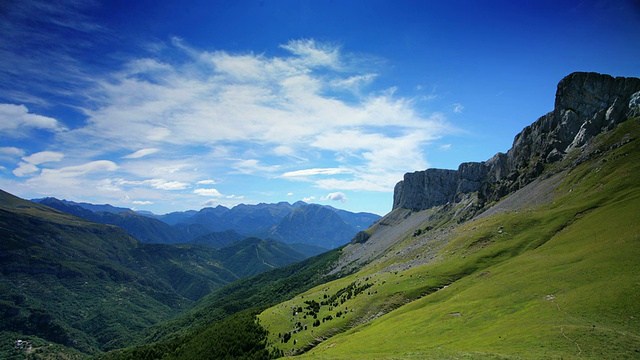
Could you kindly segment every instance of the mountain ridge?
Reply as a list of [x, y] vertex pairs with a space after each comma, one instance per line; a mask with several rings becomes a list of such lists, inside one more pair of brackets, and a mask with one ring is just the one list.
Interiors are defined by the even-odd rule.
[[524, 129], [515, 136], [512, 147], [505, 153], [498, 153], [485, 162], [468, 162], [460, 164], [457, 170], [429, 169], [405, 174], [404, 179], [397, 183], [394, 189], [393, 209], [404, 208], [414, 211], [425, 210], [432, 207], [456, 202], [466, 194], [478, 192], [480, 209], [486, 202], [492, 202], [524, 186], [540, 175], [546, 166], [562, 160], [569, 150], [580, 147], [599, 133], [610, 130], [635, 111], [640, 82], [638, 78], [613, 77], [596, 73], [575, 72], [562, 79], [557, 86], [554, 109]]
[[[346, 244], [359, 231], [367, 227], [380, 218], [378, 215], [364, 212], [354, 213], [328, 206], [298, 202], [291, 204], [284, 202], [271, 204], [263, 203], [255, 205], [240, 204], [232, 208], [221, 206], [204, 208], [199, 211], [174, 212], [161, 216], [135, 212], [129, 209], [114, 207], [110, 205], [97, 205], [86, 203], [79, 203], [51, 197], [31, 200], [89, 220], [101, 223], [119, 226], [140, 241], [152, 243], [175, 244], [197, 242], [203, 243], [206, 237], [224, 239], [226, 231], [234, 231], [244, 237], [259, 237], [265, 239], [272, 237], [289, 244], [297, 243], [317, 246], [327, 249]], [[337, 216], [326, 213], [324, 218], [310, 216], [302, 218], [308, 221], [303, 223], [299, 221], [293, 226], [307, 231], [291, 231], [291, 215], [301, 211], [309, 213], [321, 207]], [[321, 230], [326, 241], [320, 241], [316, 233]], [[219, 247], [229, 243], [211, 241]], [[319, 223], [328, 218], [332, 219], [331, 223]], [[277, 230], [289, 227], [285, 232]], [[336, 229], [332, 232], [321, 229]]]

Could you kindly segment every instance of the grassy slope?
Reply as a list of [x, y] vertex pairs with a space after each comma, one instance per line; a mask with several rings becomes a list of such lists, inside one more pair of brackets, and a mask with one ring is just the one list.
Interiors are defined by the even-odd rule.
[[[335, 249], [300, 262], [265, 272], [254, 277], [240, 280], [226, 286], [202, 299], [193, 310], [174, 319], [151, 328], [147, 335], [147, 344], [109, 352], [100, 355], [95, 358], [115, 360], [128, 359], [135, 360], [143, 358], [190, 359], [215, 359], [222, 355], [219, 350], [212, 351], [213, 347], [222, 348], [235, 347], [241, 337], [256, 358], [270, 358], [261, 338], [263, 331], [261, 327], [250, 326], [245, 322], [248, 313], [252, 322], [257, 308], [280, 302], [300, 292], [331, 279], [338, 278], [339, 274], [327, 275], [340, 255], [341, 249]], [[224, 355], [230, 358], [244, 359], [248, 352], [244, 348], [239, 351], [230, 350]], [[226, 334], [221, 333], [220, 329], [225, 329]], [[251, 343], [245, 340], [252, 337]]]
[[[502, 213], [466, 223], [453, 231], [448, 243], [439, 250], [439, 260], [398, 272], [380, 272], [382, 265], [372, 265], [354, 275], [315, 288], [291, 300], [268, 309], [260, 315], [261, 324], [270, 332], [269, 345], [288, 354], [325, 340], [302, 357], [335, 359], [404, 358], [637, 358], [640, 354], [640, 238], [638, 221], [640, 217], [640, 141], [636, 140], [615, 148], [630, 138], [638, 139], [640, 133], [638, 121], [630, 120], [599, 139], [598, 150], [590, 159], [573, 170], [559, 174], [563, 178], [552, 204], [519, 212]], [[331, 314], [335, 318], [313, 327], [314, 319], [304, 312], [294, 315], [294, 310], [311, 300], [319, 302], [351, 284], [373, 285], [335, 307], [322, 306], [317, 316], [320, 320]], [[285, 344], [279, 336], [296, 328], [299, 321], [303, 327]], [[395, 307], [400, 307], [371, 322], [366, 322]], [[574, 161], [580, 154], [574, 154], [565, 161]], [[336, 318], [338, 310], [346, 314]]]

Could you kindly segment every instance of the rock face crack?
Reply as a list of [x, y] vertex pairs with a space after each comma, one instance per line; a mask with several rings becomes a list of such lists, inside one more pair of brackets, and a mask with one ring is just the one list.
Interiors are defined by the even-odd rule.
[[640, 79], [636, 78], [613, 77], [594, 73], [577, 72], [569, 75], [560, 81], [557, 88], [554, 110], [543, 116], [515, 136], [512, 147], [506, 153], [499, 153], [486, 161], [463, 163], [456, 170], [430, 169], [405, 174], [403, 180], [395, 185], [393, 209], [403, 208], [415, 211], [425, 210], [433, 207], [457, 202], [467, 194], [478, 192], [479, 205], [496, 200], [523, 187], [535, 179], [543, 172], [545, 165], [562, 160], [569, 150], [582, 147], [591, 139], [602, 132], [610, 130], [629, 117], [640, 116]]

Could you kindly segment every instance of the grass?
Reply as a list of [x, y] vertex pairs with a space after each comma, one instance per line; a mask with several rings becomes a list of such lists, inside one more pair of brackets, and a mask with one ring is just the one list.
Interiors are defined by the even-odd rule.
[[[319, 286], [291, 300], [268, 309], [260, 315], [261, 324], [269, 331], [269, 345], [288, 354], [296, 354], [315, 344], [302, 358], [335, 359], [454, 358], [458, 359], [545, 358], [631, 359], [640, 357], [640, 235], [638, 222], [640, 218], [640, 151], [638, 141], [624, 142], [640, 135], [638, 122], [631, 120], [601, 138], [588, 150], [594, 153], [578, 167], [566, 173], [551, 204], [518, 212], [502, 213], [463, 224], [452, 232], [447, 243], [440, 248], [438, 260], [398, 272], [380, 272], [380, 267], [370, 266], [349, 277]], [[293, 331], [297, 322], [306, 322], [300, 315], [293, 315], [292, 309], [311, 299], [316, 301], [354, 282], [370, 281], [374, 284], [367, 294], [350, 299], [340, 306], [350, 310], [347, 315], [314, 328], [295, 332], [286, 344], [277, 334]], [[322, 306], [317, 316], [321, 318], [337, 310]], [[579, 155], [573, 154], [568, 159], [573, 160]]]

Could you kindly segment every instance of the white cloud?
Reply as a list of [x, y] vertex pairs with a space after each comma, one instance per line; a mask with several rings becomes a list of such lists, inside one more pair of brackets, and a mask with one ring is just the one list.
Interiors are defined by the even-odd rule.
[[64, 158], [64, 154], [57, 152], [47, 151], [43, 151], [22, 158], [23, 161], [18, 163], [18, 167], [13, 170], [13, 174], [18, 177], [24, 177], [36, 173], [40, 170], [36, 165], [51, 162], [58, 162]]
[[310, 169], [306, 169], [286, 172], [280, 176], [286, 178], [305, 177], [319, 175], [332, 175], [349, 173], [353, 172], [351, 170], [343, 168], [314, 168]]
[[13, 170], [13, 174], [18, 177], [22, 177], [38, 172], [40, 169], [36, 166], [30, 163], [24, 162], [19, 162], [17, 168]]
[[[251, 54], [236, 55], [221, 51], [210, 53], [191, 48], [177, 40], [174, 45], [192, 59], [182, 64], [169, 64], [147, 59], [132, 60], [125, 72], [113, 73], [111, 79], [99, 82], [96, 98], [104, 100], [103, 105], [86, 111], [90, 118], [87, 127], [72, 132], [66, 139], [79, 143], [90, 137], [107, 148], [141, 146], [145, 148], [126, 157], [131, 158], [147, 155], [161, 143], [216, 148], [225, 143], [275, 145], [270, 153], [282, 156], [294, 156], [301, 160], [313, 149], [347, 152], [363, 157], [363, 152], [373, 152], [382, 145], [373, 141], [380, 138], [386, 147], [410, 141], [412, 149], [421, 149], [425, 143], [448, 131], [444, 118], [438, 115], [424, 117], [415, 112], [413, 100], [394, 96], [393, 90], [366, 94], [361, 102], [350, 103], [322, 94], [325, 90], [341, 86], [345, 88], [366, 86], [376, 78], [375, 74], [345, 76], [339, 47], [310, 40], [293, 40], [281, 47], [291, 52], [292, 56], [274, 57]], [[260, 157], [236, 162], [236, 170], [246, 174], [270, 174], [278, 169], [278, 165], [265, 165]], [[404, 163], [424, 163], [422, 150], [406, 153]], [[328, 72], [320, 75], [312, 71], [316, 67], [326, 68]]]
[[156, 189], [161, 190], [183, 190], [190, 187], [190, 184], [184, 182], [176, 181], [170, 181], [163, 179], [132, 180], [117, 179], [116, 184], [120, 185], [149, 186]]
[[463, 109], [464, 111], [464, 106], [461, 104], [457, 103], [452, 105], [454, 106], [453, 111], [455, 113], [462, 113]]
[[214, 197], [218, 198], [223, 196], [217, 189], [213, 188], [210, 188], [206, 189], [195, 189], [193, 192], [196, 194], [201, 196]]
[[114, 162], [107, 160], [98, 160], [79, 165], [73, 166], [69, 166], [58, 169], [43, 169], [41, 174], [49, 176], [53, 175], [66, 178], [76, 177], [79, 176], [94, 172], [110, 172], [115, 171], [119, 168]]
[[22, 105], [6, 104], [0, 104], [0, 131], [8, 133], [14, 136], [26, 136], [29, 129], [39, 129], [57, 132], [66, 130], [65, 126], [53, 118], [31, 113], [26, 106]]
[[197, 189], [193, 192], [198, 195], [213, 198], [201, 204], [203, 206], [214, 207], [218, 205], [222, 205], [228, 207], [232, 207], [240, 203], [244, 198], [244, 196], [228, 195], [221, 194], [217, 189], [209, 188], [211, 189]]
[[123, 158], [134, 159], [140, 158], [157, 152], [160, 150], [156, 148], [145, 148], [147, 149], [142, 149], [135, 152], [134, 153], [123, 156]]
[[321, 198], [321, 200], [326, 201], [339, 201], [342, 203], [346, 203], [348, 200], [347, 196], [342, 192], [332, 192]]
[[36, 165], [49, 162], [56, 162], [60, 161], [64, 158], [64, 154], [59, 152], [47, 151], [43, 151], [21, 158], [25, 161], [31, 164]]
[[306, 197], [301, 200], [304, 202], [309, 203], [313, 201], [314, 199], [315, 201], [315, 196], [308, 196], [310, 197]]
[[[94, 136], [123, 139], [122, 144], [133, 144], [140, 140], [149, 142], [159, 141], [177, 144], [213, 144], [220, 141], [254, 141], [278, 144], [277, 153], [287, 154], [294, 144], [304, 144], [306, 140], [329, 129], [367, 126], [386, 126], [391, 124], [409, 129], [416, 127], [422, 128], [431, 121], [415, 115], [411, 102], [403, 99], [394, 99], [392, 93], [370, 96], [361, 104], [349, 104], [322, 94], [323, 89], [337, 84], [350, 85], [372, 81], [374, 75], [356, 75], [345, 79], [341, 76], [336, 78], [313, 75], [312, 64], [335, 64], [339, 51], [334, 47], [320, 46], [312, 41], [293, 41], [283, 47], [292, 51], [297, 56], [278, 58], [269, 58], [259, 55], [232, 55], [224, 52], [208, 53], [189, 50], [198, 54], [193, 63], [169, 67], [158, 80], [155, 71], [142, 72], [143, 77], [135, 78], [114, 74], [114, 79], [100, 83], [100, 97], [106, 101], [104, 106], [88, 111], [91, 118], [89, 127], [80, 131], [78, 135], [87, 132]], [[309, 63], [299, 61], [302, 55], [317, 59]]]
[[206, 180], [202, 180], [197, 182], [197, 185], [214, 185], [218, 183], [214, 180], [208, 179]]
[[152, 201], [143, 201], [136, 200], [131, 202], [131, 203], [137, 205], [151, 205], [155, 203]]
[[[100, 182], [106, 174], [118, 171], [118, 166], [114, 162], [107, 160], [97, 160], [78, 165], [62, 167], [55, 169], [44, 168], [36, 175], [31, 177], [23, 183], [25, 189], [33, 189], [36, 193], [47, 194], [55, 194], [55, 196], [70, 198], [76, 198], [82, 194], [96, 195], [96, 190], [102, 190], [99, 188]], [[95, 179], [100, 177], [100, 180]]]
[[14, 147], [0, 147], [0, 156], [3, 157], [7, 158], [16, 157], [20, 157], [24, 155], [25, 151], [21, 149]]

